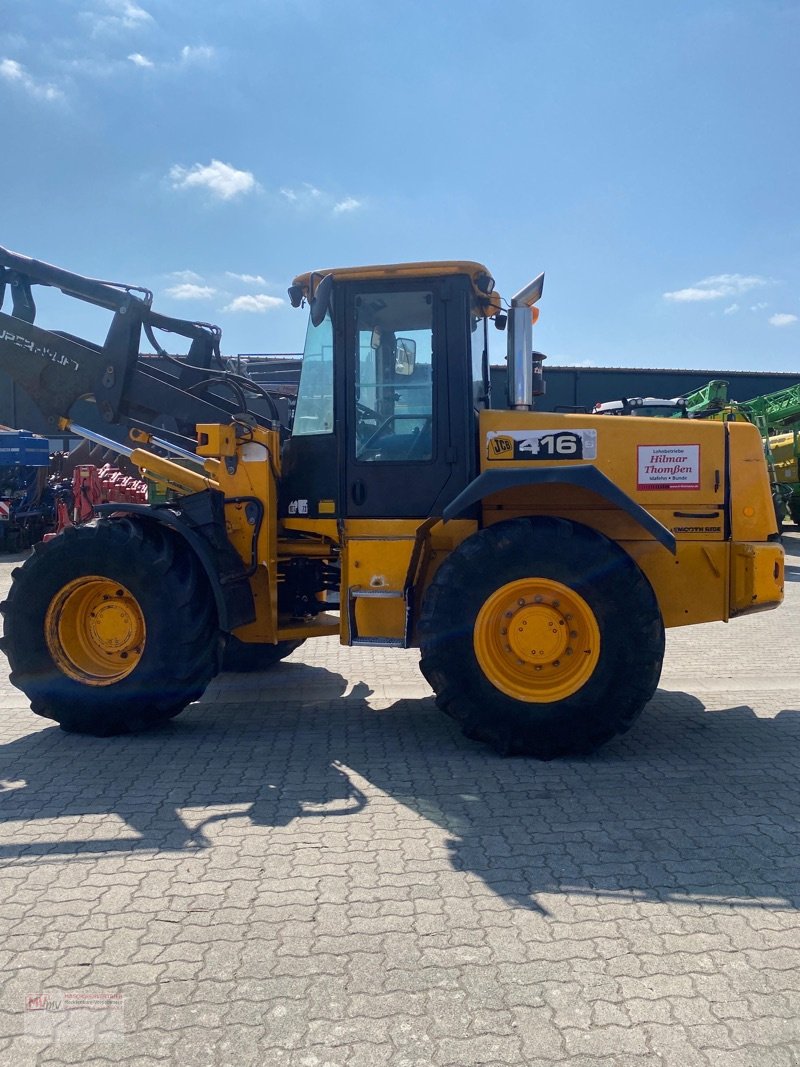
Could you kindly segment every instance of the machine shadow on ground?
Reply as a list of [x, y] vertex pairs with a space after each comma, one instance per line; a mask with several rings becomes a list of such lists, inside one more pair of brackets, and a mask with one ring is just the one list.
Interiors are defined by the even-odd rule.
[[[690, 900], [797, 907], [800, 903], [800, 870], [796, 861], [800, 822], [797, 800], [800, 706], [760, 719], [745, 705], [710, 712], [691, 694], [659, 690], [634, 729], [590, 758], [547, 762], [502, 758], [464, 738], [429, 698], [402, 699], [385, 710], [374, 710], [363, 682], [349, 692], [341, 674], [290, 661], [261, 676], [223, 675], [200, 701], [167, 726], [135, 737], [96, 739], [68, 735], [54, 727], [36, 731], [0, 748], [0, 862], [23, 862], [74, 853], [75, 858], [147, 851], [195, 853], [212, 846], [231, 819], [279, 829], [283, 846], [318, 820], [336, 821], [344, 855], [364, 841], [357, 822], [365, 811], [380, 811], [399, 838], [408, 822], [424, 829], [417, 847], [441, 858], [443, 847], [453, 869], [472, 873], [511, 905], [540, 910], [537, 895], [554, 893], [660, 901]], [[67, 832], [42, 837], [37, 820], [66, 818]], [[185, 808], [203, 812], [194, 823], [185, 820]], [[272, 838], [262, 836], [267, 860]]]

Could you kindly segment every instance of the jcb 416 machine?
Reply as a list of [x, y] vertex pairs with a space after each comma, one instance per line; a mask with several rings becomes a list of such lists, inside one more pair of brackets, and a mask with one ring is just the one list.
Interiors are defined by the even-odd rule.
[[[421, 667], [443, 709], [470, 735], [502, 751], [546, 758], [590, 751], [629, 728], [657, 688], [667, 627], [722, 620], [780, 604], [783, 595], [783, 562], [759, 431], [750, 425], [536, 413], [532, 403], [542, 365], [531, 349], [541, 276], [503, 304], [485, 267], [473, 262], [420, 263], [326, 270], [297, 276], [289, 291], [292, 305], [310, 310], [295, 418], [290, 437], [276, 422], [247, 410], [253, 383], [223, 370], [216, 327], [167, 318], [152, 311], [150, 291], [91, 280], [0, 249], [1, 279], [11, 291], [11, 314], [0, 313], [0, 364], [63, 430], [103, 440], [67, 421], [76, 400], [92, 396], [103, 419], [132, 426], [130, 457], [146, 476], [173, 487], [174, 498], [164, 505], [112, 504], [96, 508], [97, 517], [41, 546], [16, 573], [4, 610], [4, 645], [15, 685], [28, 695], [33, 710], [73, 730], [102, 735], [135, 730], [174, 716], [199, 696], [223, 664], [238, 669], [268, 668], [312, 636], [338, 635], [343, 644], [421, 649]], [[35, 326], [34, 284], [47, 285], [114, 312], [103, 346]], [[490, 408], [487, 335], [491, 325], [508, 328], [508, 407]], [[161, 353], [156, 331], [176, 333], [192, 341], [187, 360], [158, 366], [138, 357], [142, 331]]]

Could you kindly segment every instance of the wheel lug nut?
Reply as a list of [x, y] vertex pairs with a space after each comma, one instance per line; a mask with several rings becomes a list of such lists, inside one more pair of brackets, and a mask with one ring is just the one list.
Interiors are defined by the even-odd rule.
[[575, 637], [576, 639], [578, 635], [576, 630], [570, 630], [570, 637], [574, 639]]
[[565, 655], [570, 656], [573, 654], [573, 649], [569, 646], [565, 651]]

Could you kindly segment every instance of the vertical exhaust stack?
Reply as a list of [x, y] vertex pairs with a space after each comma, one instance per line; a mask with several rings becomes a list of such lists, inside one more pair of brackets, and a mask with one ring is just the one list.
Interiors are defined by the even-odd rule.
[[513, 410], [529, 411], [533, 407], [534, 385], [534, 375], [532, 329], [535, 314], [534, 307], [542, 295], [545, 274], [541, 274], [512, 297], [509, 312], [507, 362], [508, 370], [508, 391], [509, 407]]

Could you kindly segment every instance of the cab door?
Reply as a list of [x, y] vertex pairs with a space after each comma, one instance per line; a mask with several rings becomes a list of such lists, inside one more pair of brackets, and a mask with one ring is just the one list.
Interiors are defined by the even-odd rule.
[[424, 518], [439, 511], [464, 486], [468, 459], [463, 443], [453, 441], [451, 414], [457, 404], [472, 402], [452, 393], [448, 372], [448, 338], [458, 331], [459, 310], [465, 305], [454, 297], [453, 279], [424, 279], [419, 281], [350, 283], [346, 288], [345, 453], [341, 491], [344, 515], [354, 518]]

